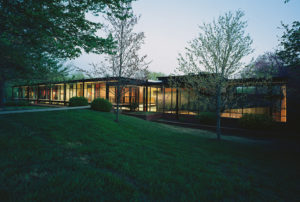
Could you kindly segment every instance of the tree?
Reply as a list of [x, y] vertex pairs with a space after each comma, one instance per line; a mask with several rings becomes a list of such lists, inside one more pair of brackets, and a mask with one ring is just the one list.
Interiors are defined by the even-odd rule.
[[242, 78], [264, 78], [266, 79], [274, 77], [286, 76], [287, 72], [287, 68], [285, 67], [284, 62], [278, 55], [276, 52], [267, 52], [262, 55], [258, 56], [254, 62], [250, 63], [247, 67], [242, 70], [241, 75]]
[[144, 79], [146, 78], [149, 62], [147, 62], [147, 55], [139, 56], [139, 52], [141, 47], [144, 43], [145, 34], [142, 32], [137, 33], [133, 32], [133, 27], [137, 24], [140, 17], [137, 17], [130, 8], [130, 4], [124, 3], [118, 14], [107, 15], [106, 19], [109, 23], [107, 31], [109, 35], [110, 33], [116, 41], [116, 46], [113, 50], [114, 53], [109, 55], [105, 57], [104, 61], [97, 63], [91, 64], [93, 68], [89, 71], [79, 69], [84, 72], [91, 77], [99, 76], [103, 76], [116, 77], [118, 81], [116, 84], [117, 89], [116, 90], [116, 122], [120, 121], [119, 120], [119, 113], [120, 99], [125, 92], [125, 87], [128, 83], [128, 78]]
[[148, 74], [147, 78], [151, 80], [158, 80], [158, 77], [162, 77], [167, 75], [161, 72], [153, 72], [149, 71]]
[[277, 53], [280, 58], [284, 61], [285, 65], [294, 66], [300, 65], [300, 22], [295, 20], [292, 24], [291, 29], [289, 26], [282, 23], [282, 25], [285, 30], [280, 42], [280, 48]]
[[[53, 64], [59, 59], [73, 58], [78, 57], [83, 51], [87, 52], [106, 53], [111, 52], [111, 49], [114, 45], [112, 37], [103, 38], [96, 35], [97, 31], [102, 28], [102, 24], [93, 22], [86, 19], [86, 13], [90, 13], [96, 15], [100, 12], [104, 13], [117, 13], [122, 2], [129, 2], [132, 0], [85, 0], [81, 1], [67, 0], [40, 1], [38, 0], [16, 0], [12, 1], [4, 0], [0, 0], [0, 7], [0, 80], [0, 105], [3, 105], [4, 87], [4, 83], [17, 77], [21, 78], [35, 71], [36, 68], [41, 68], [47, 64], [51, 59]], [[46, 64], [40, 64], [46, 60]]]
[[76, 72], [74, 72], [67, 77], [71, 80], [76, 80], [85, 79], [86, 77], [82, 72], [78, 71]]
[[191, 41], [186, 49], [186, 53], [184, 55], [180, 54], [178, 59], [179, 65], [177, 69], [178, 73], [186, 75], [181, 82], [185, 84], [185, 88], [191, 89], [199, 94], [206, 94], [208, 99], [214, 99], [213, 102], [209, 100], [208, 104], [214, 103], [217, 121], [216, 124], [217, 139], [221, 139], [221, 117], [220, 119], [222, 105], [224, 102], [223, 91], [226, 87], [228, 79], [240, 70], [244, 64], [241, 59], [253, 51], [251, 47], [252, 41], [249, 35], [244, 32], [247, 25], [246, 21], [241, 20], [244, 14], [241, 10], [234, 13], [228, 12], [223, 16], [221, 16], [216, 20], [209, 24], [204, 23], [200, 28], [201, 32], [199, 33], [198, 37]]

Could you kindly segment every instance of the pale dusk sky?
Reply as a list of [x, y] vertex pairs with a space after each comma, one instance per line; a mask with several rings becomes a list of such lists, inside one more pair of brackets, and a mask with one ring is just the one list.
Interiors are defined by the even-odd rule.
[[[267, 51], [271, 51], [275, 49], [279, 43], [278, 40], [284, 30], [279, 29], [282, 21], [285, 24], [291, 24], [293, 21], [300, 20], [300, 0], [292, 0], [288, 3], [284, 5], [284, 0], [140, 0], [133, 3], [134, 14], [141, 15], [141, 19], [136, 27], [136, 31], [143, 31], [146, 37], [144, 46], [142, 48], [141, 54], [147, 54], [149, 60], [153, 60], [149, 68], [150, 71], [161, 72], [168, 74], [173, 73], [177, 65], [177, 58], [179, 53], [184, 53], [184, 49], [189, 41], [196, 37], [199, 32], [198, 26], [204, 22], [209, 23], [214, 19], [228, 11], [235, 11], [239, 9], [245, 12], [244, 20], [247, 20], [248, 24], [247, 31], [253, 40], [254, 53], [243, 61], [248, 62], [253, 57], [255, 57]], [[71, 61], [71, 63], [82, 68], [88, 68], [90, 63], [96, 63], [104, 56], [92, 54], [84, 54], [75, 60]]]

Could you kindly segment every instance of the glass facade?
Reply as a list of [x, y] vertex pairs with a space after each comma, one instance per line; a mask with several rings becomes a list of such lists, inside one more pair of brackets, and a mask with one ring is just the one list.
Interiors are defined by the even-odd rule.
[[241, 106], [227, 109], [225, 109], [221, 115], [222, 117], [231, 118], [241, 118], [245, 114], [255, 114], [270, 115], [276, 121], [283, 122], [287, 122], [286, 105], [286, 84], [281, 85], [275, 84], [277, 85], [265, 86], [251, 86], [241, 87], [243, 86], [236, 87], [236, 97], [242, 96]]
[[[156, 112], [181, 115], [196, 115], [202, 112], [215, 111], [212, 96], [205, 95], [187, 88], [172, 88], [162, 82], [158, 84], [146, 82], [147, 83], [135, 85], [131, 83], [125, 86], [122, 90], [122, 95], [120, 98], [120, 108], [124, 110], [129, 110], [133, 102], [138, 105], [137, 111], [143, 111]], [[108, 99], [114, 105], [116, 105], [117, 80], [104, 80], [86, 81], [82, 81], [71, 81], [67, 83], [46, 84], [27, 86], [18, 86], [13, 88], [13, 94], [16, 99], [25, 99], [37, 103], [64, 104], [68, 104], [70, 98], [77, 96], [85, 96], [90, 103], [96, 98]], [[266, 114], [272, 116], [274, 120], [282, 122], [287, 122], [287, 112], [286, 83], [275, 83], [268, 86], [261, 85], [249, 86], [237, 85], [229, 89], [224, 90], [225, 93], [232, 91], [235, 99], [240, 97], [238, 105], [233, 105], [222, 109], [221, 116], [225, 118], [240, 118], [245, 114]], [[212, 103], [211, 106], [204, 106], [203, 103]]]

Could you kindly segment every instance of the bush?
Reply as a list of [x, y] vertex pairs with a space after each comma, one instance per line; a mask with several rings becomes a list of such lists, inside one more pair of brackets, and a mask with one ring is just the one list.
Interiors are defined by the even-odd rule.
[[138, 103], [134, 102], [135, 103], [131, 103], [130, 106], [130, 111], [136, 111], [139, 106]]
[[91, 107], [93, 110], [106, 112], [110, 112], [112, 108], [112, 104], [107, 100], [102, 98], [97, 98], [96, 100], [95, 98], [91, 104]]
[[274, 120], [270, 116], [266, 115], [252, 114], [244, 114], [238, 121], [239, 125], [244, 128], [249, 129], [271, 129], [275, 124]]
[[83, 97], [72, 97], [69, 101], [69, 106], [73, 107], [76, 106], [86, 106], [88, 105], [88, 101], [87, 98]]
[[9, 101], [5, 102], [5, 105], [8, 106], [28, 106], [31, 104], [27, 101], [23, 100], [15, 100], [13, 101]]
[[209, 124], [216, 124], [216, 114], [213, 112], [200, 112], [200, 114], [195, 117], [198, 119], [199, 119], [200, 123]]

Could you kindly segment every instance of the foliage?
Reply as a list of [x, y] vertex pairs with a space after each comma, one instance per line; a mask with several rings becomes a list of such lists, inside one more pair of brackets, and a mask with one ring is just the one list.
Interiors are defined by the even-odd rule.
[[213, 112], [199, 112], [201, 113], [197, 115], [196, 118], [199, 119], [200, 123], [207, 124], [216, 124], [216, 114]]
[[151, 80], [158, 80], [158, 77], [163, 77], [167, 75], [161, 72], [155, 72], [149, 71], [148, 74], [147, 78]]
[[289, 25], [282, 24], [282, 26], [285, 30], [280, 42], [281, 49], [277, 53], [279, 56], [285, 63], [287, 65], [295, 66], [300, 65], [300, 21], [294, 21], [290, 29]]
[[116, 13], [122, 2], [131, 2], [131, 0], [92, 0], [88, 1], [58, 0], [49, 1], [29, 0], [24, 1], [18, 0], [12, 1], [0, 1], [0, 93], [0, 106], [3, 102], [5, 82], [14, 79], [26, 79], [30, 80], [34, 78], [42, 79], [45, 73], [56, 73], [61, 71], [60, 64], [64, 58], [75, 58], [81, 55], [82, 51], [98, 53], [111, 53], [111, 49], [115, 46], [111, 36], [104, 38], [98, 36], [96, 32], [104, 26], [100, 23], [92, 22], [85, 17], [87, 13], [95, 15], [99, 13]]
[[209, 24], [204, 23], [200, 28], [201, 32], [199, 33], [198, 37], [191, 41], [186, 49], [186, 53], [184, 55], [180, 54], [178, 60], [179, 64], [177, 71], [179, 74], [188, 75], [180, 77], [179, 81], [174, 80], [173, 85], [186, 88], [195, 91], [196, 100], [204, 105], [215, 105], [217, 121], [217, 136], [219, 140], [221, 134], [220, 123], [221, 117], [220, 119], [221, 108], [225, 107], [227, 97], [222, 95], [229, 95], [229, 93], [223, 93], [227, 87], [227, 80], [240, 71], [244, 64], [241, 59], [253, 51], [251, 47], [252, 41], [249, 35], [244, 32], [247, 26], [246, 21], [241, 20], [244, 15], [243, 11], [238, 11], [234, 14], [228, 11], [224, 16], [221, 16], [216, 20]]
[[114, 54], [108, 55], [104, 60], [99, 63], [93, 63], [91, 71], [87, 71], [79, 68], [79, 70], [84, 72], [91, 77], [100, 76], [116, 77], [118, 81], [116, 83], [116, 96], [117, 100], [116, 113], [116, 121], [118, 121], [120, 98], [126, 93], [125, 88], [129, 81], [128, 78], [145, 79], [149, 63], [145, 60], [147, 60], [147, 55], [140, 56], [139, 53], [144, 42], [145, 37], [143, 32], [136, 33], [132, 30], [134, 30], [134, 26], [138, 23], [139, 17], [136, 16], [130, 8], [130, 4], [126, 3], [121, 5], [120, 13], [109, 15], [106, 18], [109, 24], [108, 27], [107, 32], [112, 35], [115, 40], [116, 38], [116, 46], [113, 50]]
[[138, 109], [139, 105], [137, 102], [133, 102], [131, 103], [130, 104], [130, 111], [136, 111]]
[[112, 104], [107, 100], [102, 98], [97, 98], [93, 100], [91, 104], [91, 107], [93, 110], [106, 112], [110, 112], [112, 108]]
[[299, 155], [297, 144], [291, 144], [287, 147], [280, 147], [272, 141], [268, 143], [231, 137], [231, 141], [218, 142], [201, 136], [212, 136], [212, 132], [177, 127], [145, 121], [134, 117], [120, 115], [121, 122], [117, 123], [112, 119], [113, 113], [96, 112], [91, 110], [70, 110], [66, 111], [29, 113], [0, 116], [0, 132], [1, 136], [0, 147], [0, 183], [6, 186], [1, 186], [1, 201], [91, 201], [159, 201], [221, 201], [225, 199], [229, 201], [297, 201], [299, 197], [299, 162], [294, 159]]
[[23, 100], [16, 100], [12, 101], [9, 101], [5, 102], [5, 106], [29, 106], [30, 104], [30, 102]]
[[274, 121], [271, 117], [267, 115], [257, 114], [244, 114], [238, 121], [239, 125], [244, 128], [249, 129], [271, 129], [274, 125]]
[[86, 106], [88, 105], [88, 101], [87, 98], [83, 97], [73, 97], [72, 98], [71, 97], [69, 101], [69, 105], [70, 107], [81, 106]]
[[262, 55], [258, 56], [255, 61], [242, 70], [241, 75], [242, 78], [261, 78], [270, 79], [274, 77], [286, 76], [287, 72], [287, 68], [285, 67], [284, 62], [278, 55], [277, 53], [273, 52], [267, 52]]
[[87, 77], [81, 72], [76, 72], [69, 74], [68, 77], [69, 80], [79, 80], [84, 79]]

